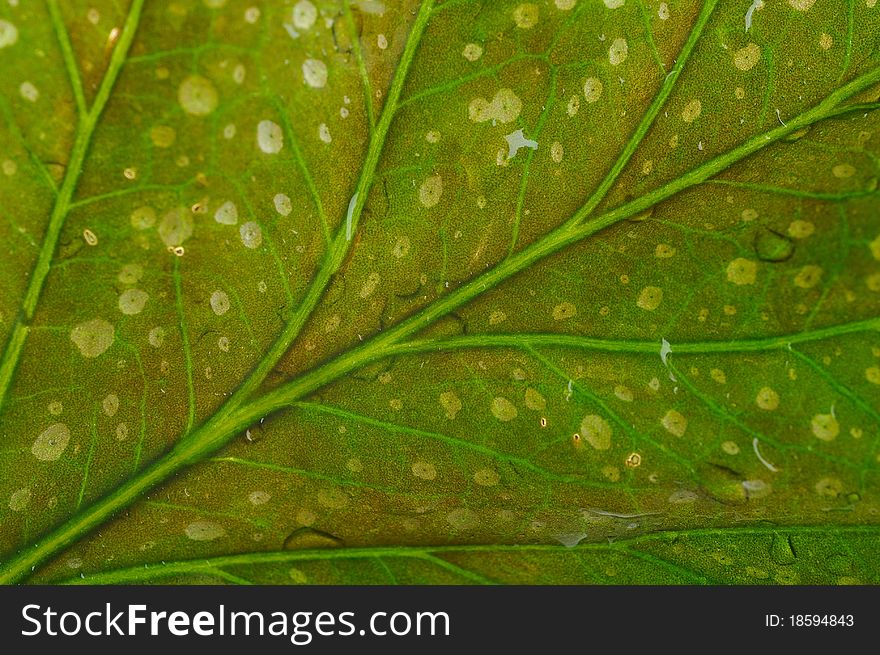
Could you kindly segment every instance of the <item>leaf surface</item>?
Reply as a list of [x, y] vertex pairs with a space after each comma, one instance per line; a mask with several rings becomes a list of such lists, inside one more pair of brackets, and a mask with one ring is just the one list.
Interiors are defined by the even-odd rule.
[[873, 0], [778, 1], [755, 9], [725, 0], [361, 1], [114, 3], [50, 1], [0, 7], [0, 214], [4, 253], [0, 283], [1, 580], [42, 582], [521, 583], [877, 583], [880, 404], [880, 9]]

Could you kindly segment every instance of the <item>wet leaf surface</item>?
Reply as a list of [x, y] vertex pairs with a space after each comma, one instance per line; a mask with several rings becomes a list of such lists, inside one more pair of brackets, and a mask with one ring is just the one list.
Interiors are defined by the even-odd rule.
[[877, 583], [880, 527], [880, 8], [874, 0], [764, 2], [619, 0], [469, 1], [359, 0], [121, 2], [48, 0], [0, 6], [0, 344], [0, 558], [0, 579], [8, 582], [309, 583]]

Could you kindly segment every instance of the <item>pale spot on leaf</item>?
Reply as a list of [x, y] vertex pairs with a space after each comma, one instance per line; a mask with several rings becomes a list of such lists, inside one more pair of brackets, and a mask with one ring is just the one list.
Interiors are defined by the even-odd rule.
[[138, 230], [143, 230], [151, 228], [155, 224], [157, 216], [156, 212], [152, 207], [146, 206], [135, 209], [130, 216], [130, 222], [133, 227]]
[[119, 296], [118, 303], [118, 308], [123, 314], [130, 315], [134, 315], [140, 313], [143, 309], [149, 297], [147, 293], [139, 289], [128, 289]]
[[832, 414], [817, 414], [812, 417], [811, 422], [811, 430], [815, 437], [823, 441], [832, 441], [839, 435], [840, 429], [837, 419]]
[[662, 302], [663, 298], [663, 291], [659, 287], [649, 286], [641, 290], [636, 303], [639, 308], [649, 311], [656, 310]]
[[431, 208], [438, 204], [443, 192], [443, 183], [441, 175], [434, 175], [425, 179], [422, 183], [419, 189], [419, 199], [422, 205], [427, 208]]
[[769, 387], [763, 387], [757, 393], [755, 401], [758, 407], [767, 411], [771, 411], [778, 408], [780, 401], [780, 397], [776, 391]]
[[314, 4], [308, 0], [301, 0], [294, 5], [292, 15], [293, 25], [300, 30], [308, 30], [315, 24], [318, 12]]
[[292, 211], [292, 202], [289, 196], [282, 193], [278, 193], [273, 197], [273, 202], [276, 212], [282, 216], [288, 216]]
[[398, 259], [402, 259], [408, 255], [411, 247], [411, 243], [408, 237], [404, 236], [400, 236], [396, 241], [392, 251], [393, 256]]
[[757, 270], [757, 266], [756, 262], [742, 258], [736, 258], [728, 264], [726, 271], [728, 281], [740, 286], [754, 284], [756, 280]]
[[721, 445], [722, 451], [729, 455], [735, 455], [739, 453], [740, 449], [738, 445], [733, 441], [727, 440], [729, 441], [724, 441]]
[[598, 78], [590, 77], [585, 81], [583, 89], [585, 98], [588, 103], [595, 103], [601, 98], [603, 91], [603, 84]]
[[582, 420], [579, 431], [580, 436], [596, 450], [606, 450], [610, 448], [611, 444], [612, 430], [608, 422], [600, 416], [596, 415], [587, 415]]
[[256, 137], [258, 146], [261, 151], [267, 154], [276, 154], [282, 150], [284, 143], [283, 133], [281, 127], [273, 121], [269, 120], [263, 120], [258, 123]]
[[148, 342], [152, 347], [157, 348], [161, 347], [164, 341], [165, 333], [163, 327], [153, 327], [148, 334]]
[[112, 418], [118, 411], [120, 404], [119, 397], [115, 394], [110, 394], [104, 398], [102, 402], [102, 408], [105, 415]]
[[577, 313], [576, 306], [570, 302], [563, 302], [555, 306], [552, 313], [554, 320], [560, 321], [574, 317]]
[[127, 285], [135, 284], [143, 277], [143, 268], [138, 264], [133, 263], [124, 265], [117, 277], [120, 283]]
[[472, 510], [465, 508], [460, 508], [450, 512], [447, 515], [446, 520], [451, 526], [459, 530], [465, 530], [474, 527], [478, 521], [478, 516]]
[[687, 419], [682, 414], [676, 410], [670, 409], [666, 413], [661, 419], [661, 423], [668, 432], [677, 437], [682, 437], [687, 429], [688, 423]]
[[846, 163], [835, 165], [832, 169], [832, 174], [837, 178], [841, 179], [845, 179], [853, 176], [856, 171], [855, 167], [850, 164]]
[[455, 392], [451, 391], [446, 391], [439, 394], [439, 401], [440, 405], [444, 411], [446, 416], [450, 420], [454, 420], [457, 415], [462, 408], [462, 402]]
[[239, 230], [241, 240], [244, 246], [250, 249], [254, 249], [259, 248], [263, 241], [262, 231], [259, 225], [253, 221], [249, 221], [241, 226]]
[[223, 527], [213, 521], [203, 520], [198, 520], [189, 524], [185, 529], [185, 533], [188, 538], [195, 541], [211, 541], [216, 539], [225, 535], [225, 531]]
[[535, 389], [530, 387], [525, 390], [524, 401], [527, 408], [536, 411], [542, 411], [546, 406], [546, 399]]
[[473, 62], [478, 60], [482, 56], [483, 52], [482, 47], [475, 43], [468, 43], [464, 48], [462, 52], [462, 56], [469, 61]]
[[260, 490], [251, 492], [248, 496], [248, 499], [251, 504], [255, 506], [262, 505], [266, 503], [271, 499], [271, 495], [267, 492]]
[[481, 486], [489, 487], [497, 485], [500, 480], [499, 474], [495, 471], [491, 469], [482, 469], [475, 472], [473, 479], [475, 483]]
[[159, 235], [164, 244], [169, 247], [176, 247], [180, 245], [193, 234], [194, 224], [193, 218], [189, 209], [184, 207], [178, 207], [171, 210], [164, 215], [159, 225], [158, 230]]
[[750, 43], [741, 49], [737, 50], [734, 54], [733, 60], [735, 65], [739, 70], [746, 71], [750, 70], [759, 62], [761, 55], [761, 49], [756, 43]]
[[702, 104], [700, 99], [693, 99], [685, 106], [682, 112], [682, 119], [687, 123], [692, 123], [699, 117], [702, 111]]
[[626, 402], [632, 402], [634, 398], [633, 391], [624, 385], [616, 385], [614, 388], [614, 395], [620, 400]]
[[469, 120], [476, 122], [497, 121], [503, 123], [509, 123], [515, 120], [519, 116], [522, 109], [522, 103], [518, 96], [509, 88], [502, 88], [497, 91], [490, 103], [483, 97], [474, 98], [470, 103], [468, 109]]
[[68, 426], [62, 423], [56, 423], [45, 429], [36, 439], [31, 448], [31, 452], [38, 460], [45, 461], [54, 461], [59, 459], [67, 447], [71, 436]]
[[9, 47], [15, 44], [18, 39], [18, 29], [14, 24], [4, 19], [0, 19], [0, 49]]
[[872, 255], [874, 259], [880, 261], [880, 235], [873, 240], [869, 244], [869, 248]]
[[794, 285], [801, 288], [806, 289], [812, 288], [819, 283], [823, 274], [823, 270], [821, 267], [814, 265], [803, 266], [794, 279]]
[[367, 298], [373, 294], [381, 279], [377, 273], [374, 272], [369, 274], [361, 288], [359, 294], [361, 298]]
[[71, 341], [76, 345], [82, 355], [87, 358], [94, 358], [104, 353], [113, 343], [115, 332], [113, 325], [102, 319], [94, 319], [77, 325], [71, 330], [70, 337]]
[[323, 61], [315, 59], [306, 59], [302, 65], [302, 72], [305, 83], [312, 88], [321, 88], [326, 85], [328, 76], [328, 70], [326, 65]]
[[176, 139], [176, 131], [172, 128], [168, 126], [155, 126], [150, 131], [150, 139], [155, 146], [161, 148], [168, 148], [172, 146]]
[[206, 116], [215, 110], [218, 104], [218, 94], [211, 81], [201, 75], [189, 75], [183, 80], [178, 88], [178, 101], [185, 112], [195, 116]]
[[622, 38], [616, 38], [612, 43], [609, 49], [609, 61], [611, 65], [616, 66], [622, 64], [627, 59], [629, 50], [627, 41]]
[[503, 422], [507, 422], [512, 420], [518, 416], [517, 408], [508, 399], [499, 396], [493, 399], [490, 406], [491, 412], [497, 419]]
[[30, 102], [35, 102], [39, 99], [40, 93], [34, 84], [29, 81], [25, 81], [20, 85], [19, 90], [21, 97]]
[[490, 312], [488, 319], [489, 325], [497, 325], [504, 322], [507, 318], [506, 313], [499, 309], [495, 309]]
[[21, 488], [12, 493], [10, 496], [8, 504], [9, 509], [16, 512], [22, 511], [26, 509], [32, 498], [32, 493], [30, 488]]
[[530, 3], [523, 3], [515, 8], [513, 14], [514, 20], [518, 28], [523, 29], [529, 29], [533, 27], [537, 24], [539, 16], [539, 10], [536, 4]]
[[434, 480], [437, 476], [437, 472], [435, 466], [427, 461], [419, 460], [412, 465], [411, 470], [413, 475], [421, 479], [429, 481]]
[[215, 221], [218, 223], [226, 225], [235, 225], [238, 221], [238, 211], [236, 205], [231, 201], [226, 201], [217, 209], [214, 215]]
[[843, 484], [839, 479], [831, 477], [823, 477], [814, 486], [816, 493], [821, 496], [831, 498], [835, 498], [841, 495], [843, 491]]
[[792, 238], [799, 239], [803, 239], [812, 235], [815, 231], [815, 227], [813, 223], [799, 219], [798, 219], [791, 222], [788, 228], [788, 233]]
[[230, 301], [227, 293], [221, 290], [215, 290], [210, 297], [210, 305], [214, 313], [219, 316], [225, 314], [230, 308]]

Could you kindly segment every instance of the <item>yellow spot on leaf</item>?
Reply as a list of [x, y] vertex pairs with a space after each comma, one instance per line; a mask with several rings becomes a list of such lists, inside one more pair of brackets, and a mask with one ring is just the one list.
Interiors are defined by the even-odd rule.
[[780, 401], [780, 397], [776, 391], [769, 387], [763, 387], [758, 392], [755, 401], [759, 408], [769, 411], [777, 409]]
[[682, 119], [687, 123], [691, 123], [697, 119], [701, 115], [702, 107], [701, 100], [695, 99], [689, 102], [684, 108], [682, 112]]
[[493, 399], [490, 406], [491, 412], [497, 419], [503, 422], [507, 422], [512, 420], [517, 417], [518, 413], [517, 408], [507, 399], [499, 396]]
[[742, 258], [737, 258], [730, 262], [726, 270], [728, 282], [729, 281], [737, 285], [747, 285], [752, 284], [756, 281], [757, 267], [756, 262]]
[[559, 321], [574, 317], [577, 313], [576, 306], [569, 302], [563, 302], [555, 306], [553, 310], [553, 319]]
[[427, 208], [431, 208], [438, 204], [443, 192], [443, 181], [441, 175], [435, 175], [429, 177], [424, 180], [419, 189], [419, 199], [422, 205]]
[[832, 414], [817, 414], [811, 418], [811, 429], [814, 435], [819, 439], [825, 441], [832, 441], [838, 436], [840, 429], [837, 419]]
[[412, 474], [421, 479], [429, 481], [434, 480], [437, 476], [437, 472], [435, 466], [431, 463], [420, 460], [414, 463], [411, 468]]
[[676, 410], [670, 409], [666, 413], [661, 419], [661, 423], [666, 430], [677, 437], [682, 437], [687, 429], [688, 423], [687, 419], [680, 413]]
[[814, 265], [805, 265], [798, 273], [794, 279], [795, 286], [805, 289], [813, 288], [821, 279], [823, 272], [821, 267]]
[[659, 287], [649, 286], [641, 290], [636, 303], [639, 308], [649, 311], [657, 310], [663, 299], [663, 291]]
[[609, 449], [611, 445], [612, 429], [606, 420], [600, 416], [596, 415], [587, 415], [581, 421], [579, 435], [596, 450], [605, 450]]
[[750, 70], [759, 62], [761, 55], [761, 49], [756, 43], [749, 43], [747, 46], [735, 52], [733, 60], [735, 65], [739, 70], [746, 71]]

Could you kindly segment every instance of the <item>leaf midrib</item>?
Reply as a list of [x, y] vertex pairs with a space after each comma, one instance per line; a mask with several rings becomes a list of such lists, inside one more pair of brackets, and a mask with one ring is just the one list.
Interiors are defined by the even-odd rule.
[[540, 260], [564, 248], [645, 211], [682, 191], [704, 182], [746, 157], [794, 132], [835, 114], [839, 104], [856, 93], [880, 81], [880, 66], [849, 83], [812, 108], [793, 118], [785, 125], [755, 136], [731, 151], [715, 158], [643, 196], [609, 211], [588, 222], [567, 223], [498, 265], [431, 304], [400, 323], [354, 349], [339, 354], [335, 358], [250, 402], [237, 413], [237, 424], [232, 430], [238, 430], [357, 368], [385, 357], [405, 338], [426, 328], [442, 317]]
[[71, 208], [72, 201], [94, 133], [125, 60], [137, 29], [144, 0], [133, 0], [101, 84], [90, 109], [86, 110], [85, 99], [68, 35], [61, 24], [61, 13], [55, 1], [49, 1], [50, 14], [59, 43], [78, 111], [78, 120], [74, 142], [62, 184], [57, 194], [39, 253], [32, 272], [19, 313], [6, 344], [0, 364], [0, 406], [2, 406], [14, 376], [40, 296], [49, 273], [65, 220]]
[[[388, 356], [421, 352], [443, 352], [451, 350], [530, 345], [559, 346], [606, 352], [635, 353], [652, 353], [660, 355], [661, 342], [656, 340], [636, 340], [595, 338], [577, 335], [552, 333], [479, 334], [432, 339], [414, 340], [400, 343], [388, 350]], [[856, 333], [880, 331], [880, 317], [849, 322], [822, 328], [758, 339], [712, 340], [704, 341], [683, 341], [670, 344], [672, 354], [691, 354], [757, 352], [788, 349], [795, 344], [806, 343]]]
[[[644, 543], [669, 541], [684, 538], [714, 537], [720, 539], [731, 537], [772, 537], [779, 534], [808, 535], [840, 534], [855, 535], [877, 535], [880, 539], [880, 526], [847, 525], [833, 527], [809, 525], [763, 525], [699, 528], [657, 531], [611, 541], [583, 542], [574, 547], [562, 549], [557, 544], [481, 544], [406, 546], [350, 547], [338, 549], [313, 549], [269, 551], [184, 560], [155, 562], [138, 566], [123, 568], [61, 580], [57, 584], [120, 584], [165, 577], [209, 572], [218, 573], [222, 567], [304, 562], [373, 559], [418, 559], [436, 563], [443, 555], [470, 554], [586, 553], [615, 552], [636, 555], [632, 548]], [[702, 578], [703, 574], [676, 566], [683, 572], [688, 572]]]
[[[880, 79], [880, 68], [870, 71], [829, 95], [822, 102], [783, 125], [759, 135], [637, 199], [586, 222], [627, 165], [674, 87], [690, 51], [694, 48], [718, 0], [706, 2], [677, 61], [676, 69], [668, 76], [630, 140], [609, 173], [582, 208], [564, 224], [499, 265], [428, 306], [388, 331], [258, 398], [250, 398], [302, 330], [336, 271], [342, 266], [348, 254], [350, 242], [339, 228], [330, 251], [298, 310], [268, 353], [234, 394], [210, 419], [180, 440], [170, 451], [132, 478], [30, 546], [0, 569], [0, 582], [11, 582], [25, 577], [34, 566], [70, 544], [182, 468], [198, 461], [216, 450], [252, 422], [286, 406], [318, 388], [362, 366], [388, 355], [402, 339], [411, 335], [541, 259], [647, 209], [685, 189], [705, 181], [736, 162], [802, 128], [841, 112], [840, 103]], [[359, 222], [408, 69], [432, 11], [432, 0], [423, 0], [394, 79], [382, 117], [373, 136], [357, 187], [357, 197], [352, 214], [353, 230]], [[135, 0], [133, 7], [139, 10], [143, 0]], [[123, 38], [132, 19], [129, 13]], [[5, 368], [0, 367], [1, 384]], [[69, 195], [63, 206], [69, 206]]]

